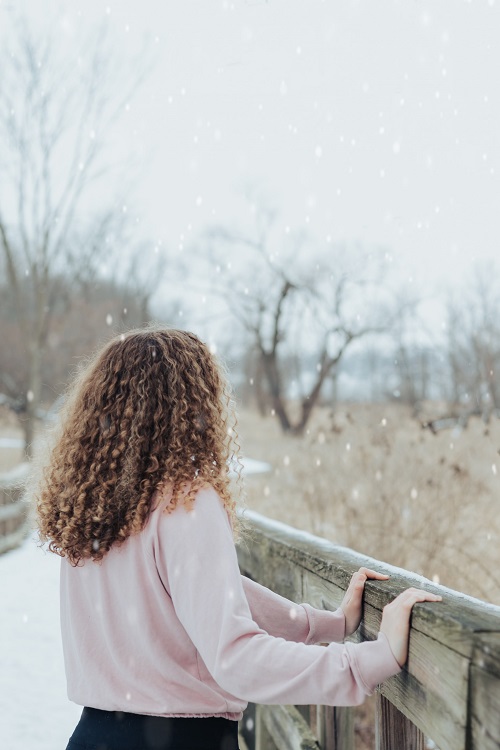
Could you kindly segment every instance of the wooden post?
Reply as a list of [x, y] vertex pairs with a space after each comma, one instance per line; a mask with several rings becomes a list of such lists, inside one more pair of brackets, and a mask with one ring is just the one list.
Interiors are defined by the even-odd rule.
[[247, 750], [256, 750], [256, 705], [253, 703], [249, 703], [244, 711], [243, 716], [239, 723], [239, 735], [244, 739]]
[[352, 709], [342, 707], [318, 706], [316, 713], [316, 725], [313, 729], [317, 737], [321, 750], [354, 750], [354, 726], [353, 713]]
[[403, 714], [380, 693], [377, 697], [376, 724], [376, 750], [424, 750], [425, 745], [423, 733]]
[[27, 477], [29, 468], [27, 464], [20, 464], [9, 472], [0, 475], [0, 554], [17, 546], [22, 542], [28, 531], [28, 517], [29, 506], [19, 499], [23, 489], [23, 484]]
[[500, 671], [500, 632], [495, 633], [484, 633], [478, 634], [471, 667], [469, 733], [471, 743], [470, 747], [474, 750], [500, 750], [500, 744]]
[[277, 750], [276, 746], [269, 732], [264, 719], [264, 707], [260, 705], [256, 705], [255, 720], [255, 750]]

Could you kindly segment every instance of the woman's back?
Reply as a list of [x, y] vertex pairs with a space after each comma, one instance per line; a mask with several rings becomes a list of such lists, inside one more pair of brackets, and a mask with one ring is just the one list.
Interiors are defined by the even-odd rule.
[[[241, 700], [236, 700], [217, 685], [201, 661], [197, 650], [177, 617], [169, 591], [168, 574], [162, 556], [167, 539], [172, 516], [163, 512], [167, 501], [163, 500], [153, 511], [143, 531], [130, 537], [122, 544], [113, 546], [99, 563], [88, 560], [75, 567], [63, 558], [61, 562], [61, 623], [69, 699], [79, 704], [104, 709], [156, 715], [217, 715], [237, 720], [246, 704]], [[186, 513], [183, 507], [174, 513]]]

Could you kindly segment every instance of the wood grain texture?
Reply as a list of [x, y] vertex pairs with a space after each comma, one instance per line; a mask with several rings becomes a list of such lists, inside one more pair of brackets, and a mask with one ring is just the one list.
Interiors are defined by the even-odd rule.
[[318, 706], [316, 711], [314, 733], [322, 750], [354, 750], [355, 746], [354, 741], [354, 714], [352, 709], [343, 707]]
[[425, 739], [423, 734], [413, 723], [397, 710], [393, 704], [381, 695], [377, 699], [376, 724], [376, 750], [424, 750], [425, 744]]
[[5, 505], [0, 506], [0, 523], [7, 520], [13, 519], [24, 518], [27, 513], [27, 509], [25, 504], [20, 502], [12, 502]]
[[[409, 658], [401, 674], [385, 682], [381, 688], [382, 696], [443, 750], [465, 750], [473, 737], [476, 747], [499, 748], [500, 728], [498, 691], [500, 684], [500, 609], [433, 584], [411, 573], [385, 564], [253, 513], [247, 513], [252, 528], [250, 544], [238, 548], [240, 568], [256, 580], [295, 602], [307, 602], [319, 608], [334, 610], [339, 606], [353, 572], [363, 565], [389, 574], [391, 578], [386, 582], [367, 581], [364, 599], [363, 624], [352, 640], [374, 639], [379, 629], [383, 607], [406, 588], [414, 585], [443, 595], [442, 604], [417, 604], [412, 613]], [[319, 737], [323, 749], [325, 737]]]
[[22, 464], [13, 470], [0, 476], [0, 554], [18, 546], [24, 538], [28, 530], [28, 520], [29, 506], [20, 499], [23, 490], [23, 486], [28, 474], [28, 464]]
[[256, 706], [256, 723], [255, 746], [249, 750], [276, 750], [276, 745], [268, 729], [264, 720], [264, 715], [263, 706]]
[[[256, 750], [272, 750], [271, 743], [279, 750], [320, 750], [320, 747], [308, 724], [294, 706], [266, 706], [257, 706], [257, 739]], [[264, 742], [263, 746], [258, 742]]]
[[471, 743], [473, 750], [500, 750], [500, 634], [485, 633], [481, 635], [474, 652], [471, 670], [470, 702], [471, 712]]

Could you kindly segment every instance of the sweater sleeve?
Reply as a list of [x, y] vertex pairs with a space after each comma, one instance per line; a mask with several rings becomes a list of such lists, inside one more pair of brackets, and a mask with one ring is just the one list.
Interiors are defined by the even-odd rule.
[[345, 635], [345, 617], [341, 607], [334, 612], [314, 608], [307, 604], [296, 604], [243, 575], [241, 580], [253, 620], [270, 635], [283, 638], [289, 641], [302, 642], [308, 644], [342, 642]]
[[158, 530], [159, 537], [157, 567], [179, 619], [213, 678], [227, 692], [243, 700], [264, 704], [303, 704], [356, 705], [362, 703], [379, 682], [400, 671], [386, 638], [380, 634], [378, 640], [359, 644], [346, 643], [323, 646], [292, 642], [268, 634], [253, 620], [243, 587], [228, 517], [221, 500], [212, 488], [199, 491], [191, 512], [180, 506], [169, 514], [161, 513]]

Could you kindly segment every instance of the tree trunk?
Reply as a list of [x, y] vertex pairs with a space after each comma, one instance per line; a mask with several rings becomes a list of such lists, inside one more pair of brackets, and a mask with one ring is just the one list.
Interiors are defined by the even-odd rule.
[[292, 430], [294, 435], [302, 435], [308, 423], [313, 410], [319, 398], [325, 380], [328, 375], [338, 360], [338, 358], [334, 360], [324, 357], [317, 379], [310, 393], [302, 400], [301, 409], [301, 417], [297, 424], [293, 426]]
[[28, 391], [25, 395], [26, 401], [26, 408], [23, 420], [24, 444], [24, 452], [25, 456], [28, 460], [32, 458], [33, 454], [33, 446], [35, 434], [36, 415], [40, 404], [41, 388], [41, 360], [42, 351], [41, 342], [34, 338], [29, 342], [29, 368]]
[[255, 390], [254, 392], [259, 413], [261, 417], [268, 416], [268, 404], [269, 400], [264, 385], [264, 373], [261, 358], [258, 358], [254, 380]]
[[281, 390], [281, 383], [279, 375], [275, 352], [263, 352], [261, 354], [261, 359], [265, 375], [269, 385], [272, 405], [275, 412], [279, 420], [283, 432], [290, 432], [291, 428], [291, 424], [286, 409]]

